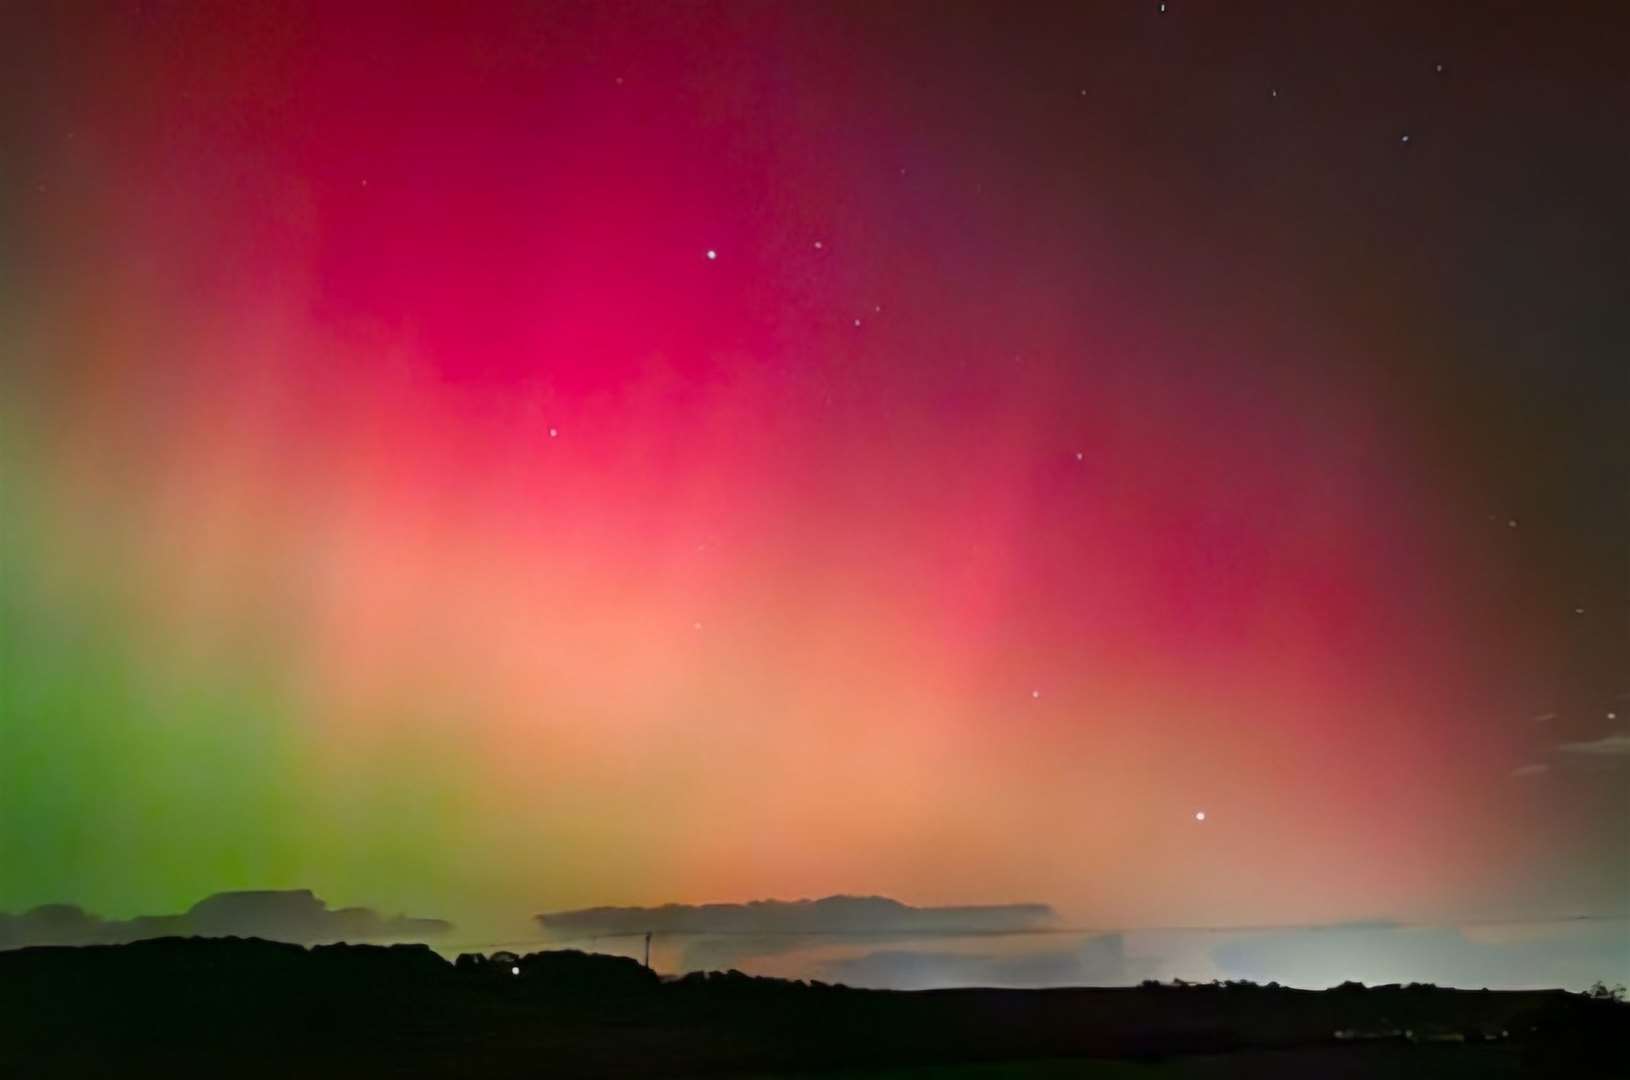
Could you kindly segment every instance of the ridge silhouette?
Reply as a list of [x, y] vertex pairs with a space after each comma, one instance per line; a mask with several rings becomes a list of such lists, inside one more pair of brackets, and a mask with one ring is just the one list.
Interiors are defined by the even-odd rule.
[[0, 953], [0, 1075], [43, 1077], [141, 1073], [160, 1075], [480, 1075], [542, 1070], [554, 1076], [664, 1075], [1069, 1059], [1164, 1060], [1173, 1069], [1226, 1056], [1248, 1075], [1394, 1076], [1401, 1063], [1439, 1075], [1510, 1073], [1579, 1077], [1610, 1076], [1621, 1065], [1630, 1007], [1611, 999], [1557, 991], [1490, 992], [1350, 984], [1323, 992], [1238, 983], [1048, 990], [876, 991], [714, 972], [664, 980], [633, 959], [564, 951], [444, 959], [424, 945], [299, 945], [232, 938], [161, 938], [117, 946], [33, 947]]

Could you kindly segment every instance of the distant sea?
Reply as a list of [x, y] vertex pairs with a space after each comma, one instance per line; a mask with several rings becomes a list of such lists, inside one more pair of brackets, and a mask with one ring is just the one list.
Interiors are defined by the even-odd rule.
[[[1312, 927], [1101, 930], [1086, 929], [942, 934], [657, 934], [652, 941], [652, 966], [664, 973], [735, 969], [751, 974], [889, 989], [926, 989], [968, 986], [1032, 987], [1133, 985], [1145, 980], [1247, 980], [1316, 990], [1353, 979], [1369, 985], [1418, 982], [1466, 988], [1517, 989], [1558, 987], [1581, 991], [1597, 981], [1630, 985], [1630, 918], [1615, 917], [1536, 922], [1503, 922], [1448, 926], [1366, 923]], [[442, 953], [566, 948], [643, 958], [643, 935], [577, 938], [540, 936], [511, 941], [436, 943]]]

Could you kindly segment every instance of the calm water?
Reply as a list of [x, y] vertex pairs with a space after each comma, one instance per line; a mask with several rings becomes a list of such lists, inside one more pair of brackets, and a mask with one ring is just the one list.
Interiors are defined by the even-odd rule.
[[[1592, 982], [1630, 983], [1630, 919], [1616, 918], [1455, 926], [1360, 925], [1250, 930], [1168, 929], [1120, 931], [1077, 930], [949, 935], [753, 935], [685, 934], [657, 935], [652, 944], [652, 966], [666, 973], [735, 968], [752, 974], [841, 982], [855, 986], [906, 989], [964, 986], [1043, 987], [1074, 985], [1131, 985], [1146, 979], [1242, 979], [1320, 989], [1352, 978], [1370, 984], [1421, 982], [1473, 988], [1510, 989], [1542, 987], [1587, 988]], [[639, 935], [591, 938], [540, 937], [506, 942], [465, 942], [441, 946], [445, 952], [573, 948], [640, 958], [645, 945]]]

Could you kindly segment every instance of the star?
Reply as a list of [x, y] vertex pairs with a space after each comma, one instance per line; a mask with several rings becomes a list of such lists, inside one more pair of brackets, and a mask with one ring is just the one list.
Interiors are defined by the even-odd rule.
[[1039, 689], [1033, 689], [1031, 692], [1031, 696], [1033, 700], [1039, 700], [1041, 695]]
[[819, 250], [823, 249], [823, 242], [819, 240], [815, 240], [813, 244], [814, 250]]
[[1507, 521], [1508, 527], [1514, 529], [1518, 527], [1518, 522], [1516, 518], [1512, 518]]
[[708, 249], [705, 253], [706, 258], [711, 261], [717, 259], [717, 253], [715, 249]]
[[556, 427], [551, 426], [548, 430], [548, 436], [551, 438], [557, 438], [559, 433]]
[[1198, 822], [1204, 822], [1207, 818], [1206, 811], [1200, 810], [1194, 813], [1194, 819]]
[[1401, 143], [1406, 144], [1410, 143], [1410, 135], [1406, 133], [1401, 136]]
[[1076, 451], [1074, 455], [1076, 461], [1084, 461], [1084, 452], [1080, 451]]
[[853, 319], [853, 324], [856, 328], [861, 326], [861, 319], [857, 318]]
[[1435, 64], [1435, 71], [1438, 73], [1443, 73], [1444, 69], [1444, 65], [1441, 63]]

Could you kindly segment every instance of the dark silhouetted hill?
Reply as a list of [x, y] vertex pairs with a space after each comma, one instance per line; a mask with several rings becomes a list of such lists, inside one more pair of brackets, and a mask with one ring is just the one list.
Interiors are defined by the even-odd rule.
[[166, 936], [251, 937], [302, 944], [344, 941], [419, 940], [448, 933], [452, 924], [440, 919], [384, 917], [371, 909], [359, 907], [332, 910], [309, 890], [220, 892], [197, 902], [185, 914], [140, 917], [128, 920], [104, 920], [70, 904], [46, 904], [19, 915], [0, 915], [0, 950], [36, 945], [120, 944]]
[[1126, 1075], [1105, 1062], [1161, 1062], [1150, 1077], [1622, 1076], [1629, 1007], [1564, 992], [1488, 992], [1396, 987], [1301, 991], [1245, 984], [1049, 990], [868, 991], [715, 972], [665, 981], [630, 959], [569, 952], [462, 957], [450, 964], [424, 946], [331, 945], [308, 948], [258, 940], [165, 938], [121, 946], [37, 947], [0, 953], [0, 1076], [217, 1075], [523, 1075], [575, 1076], [752, 1074], [1000, 1063], [999, 1075]]
[[548, 933], [584, 935], [631, 933], [793, 934], [947, 934], [1024, 931], [1044, 928], [1055, 921], [1055, 913], [1048, 905], [1036, 904], [918, 908], [884, 897], [834, 896], [816, 900], [782, 901], [778, 900], [696, 905], [669, 904], [658, 907], [599, 907], [537, 915], [536, 920]]

